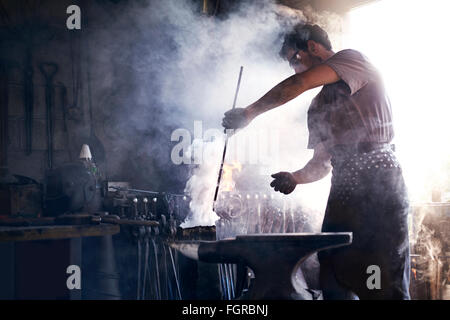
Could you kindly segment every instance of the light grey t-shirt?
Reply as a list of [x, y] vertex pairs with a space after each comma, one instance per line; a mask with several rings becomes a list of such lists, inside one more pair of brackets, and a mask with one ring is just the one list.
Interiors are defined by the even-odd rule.
[[327, 150], [334, 145], [353, 145], [364, 142], [390, 143], [394, 136], [391, 107], [380, 76], [378, 72], [363, 54], [355, 50], [347, 49], [339, 52], [323, 62], [335, 70], [341, 80], [333, 84], [325, 85], [319, 93], [313, 100], [308, 111], [308, 121], [309, 137], [308, 148], [313, 149], [318, 143], [323, 142]]

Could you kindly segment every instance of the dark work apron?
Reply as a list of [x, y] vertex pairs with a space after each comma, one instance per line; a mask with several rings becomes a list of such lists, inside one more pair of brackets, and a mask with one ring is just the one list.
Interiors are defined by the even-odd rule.
[[[325, 272], [332, 272], [338, 283], [358, 295], [360, 299], [409, 299], [409, 279], [410, 273], [408, 227], [407, 220], [409, 205], [407, 193], [402, 174], [401, 168], [392, 150], [389, 145], [384, 145], [366, 152], [344, 150], [342, 153], [339, 149], [332, 151], [332, 183], [322, 228], [322, 232], [353, 232], [353, 243], [347, 247], [328, 250], [319, 253], [319, 260]], [[372, 265], [380, 267], [381, 289], [370, 289], [367, 284], [367, 280], [372, 273], [368, 273], [367, 268]]]

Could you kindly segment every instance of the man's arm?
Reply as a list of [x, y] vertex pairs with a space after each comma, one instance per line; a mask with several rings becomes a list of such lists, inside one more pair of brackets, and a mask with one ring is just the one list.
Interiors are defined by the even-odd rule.
[[257, 101], [246, 108], [247, 117], [251, 120], [260, 114], [282, 105], [295, 98], [306, 91], [323, 85], [334, 83], [340, 80], [339, 76], [337, 74], [332, 68], [324, 64], [320, 64], [304, 72], [291, 76], [280, 83], [273, 88]]
[[292, 173], [297, 184], [304, 184], [314, 182], [319, 180], [327, 176], [331, 169], [331, 163], [330, 161], [331, 157], [329, 153], [325, 149], [322, 142], [315, 147], [314, 152], [313, 158], [301, 169], [297, 171]]
[[297, 184], [304, 184], [313, 182], [322, 179], [330, 172], [331, 168], [330, 160], [331, 156], [326, 151], [322, 142], [315, 147], [313, 158], [301, 169], [293, 173], [287, 172], [281, 172], [271, 175], [274, 179], [270, 184], [274, 189], [276, 191], [286, 194], [293, 192]]

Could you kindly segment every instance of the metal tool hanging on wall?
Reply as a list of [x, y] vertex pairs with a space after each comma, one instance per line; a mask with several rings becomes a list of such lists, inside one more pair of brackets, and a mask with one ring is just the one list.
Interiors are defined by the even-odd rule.
[[0, 60], [0, 179], [4, 178], [7, 174], [8, 162], [8, 113], [8, 67], [6, 63]]
[[32, 1], [2, 1], [0, 4], [0, 23], [2, 26], [2, 37], [17, 40], [23, 45], [24, 51], [24, 59], [21, 67], [23, 76], [23, 88], [24, 116], [25, 154], [30, 155], [32, 150], [34, 103], [33, 66], [33, 52], [37, 46], [45, 46], [47, 42], [54, 38], [60, 28], [50, 25], [44, 21], [42, 13], [42, 1], [34, 0]]
[[54, 77], [58, 70], [58, 66], [54, 63], [40, 63], [39, 67], [45, 79], [45, 90], [46, 112], [46, 123], [47, 143], [48, 169], [52, 169], [53, 165], [53, 116], [52, 116], [54, 101], [54, 92], [53, 81]]
[[24, 95], [25, 117], [25, 151], [26, 155], [30, 155], [32, 151], [32, 141], [33, 119], [33, 108], [34, 102], [33, 98], [34, 94], [33, 85], [33, 76], [32, 55], [32, 51], [31, 44], [27, 43], [25, 64], [24, 69]]
[[[93, 111], [92, 92], [92, 85], [91, 62], [91, 50], [89, 39], [83, 34], [85, 36], [83, 37], [86, 54], [87, 78], [87, 85], [88, 105], [89, 109], [90, 131], [90, 135], [88, 139], [87, 144], [92, 148], [95, 155], [95, 160], [99, 163], [105, 163], [106, 159], [105, 150], [103, 144], [97, 136], [95, 131]], [[88, 26], [88, 21], [85, 17], [85, 25]]]

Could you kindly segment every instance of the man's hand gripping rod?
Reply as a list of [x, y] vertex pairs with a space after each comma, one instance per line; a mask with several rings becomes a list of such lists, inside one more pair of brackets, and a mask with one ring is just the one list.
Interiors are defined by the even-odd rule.
[[[226, 128], [224, 131], [226, 135], [224, 148], [218, 178], [214, 196], [213, 207], [213, 211], [215, 211], [215, 205], [217, 198], [221, 180], [226, 153], [228, 141], [229, 136], [226, 133]], [[240, 69], [237, 85], [233, 103], [232, 109], [235, 109], [238, 94], [240, 86], [241, 79], [243, 71], [243, 66], [241, 66]]]

